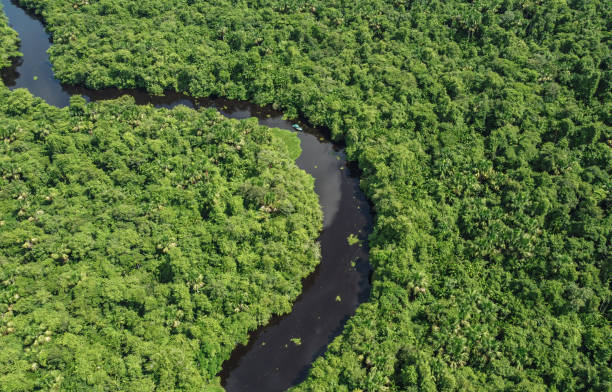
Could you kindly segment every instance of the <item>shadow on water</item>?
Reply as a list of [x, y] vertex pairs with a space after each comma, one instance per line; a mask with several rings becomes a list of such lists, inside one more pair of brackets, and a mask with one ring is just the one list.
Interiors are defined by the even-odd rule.
[[[298, 133], [303, 151], [296, 164], [315, 178], [315, 187], [324, 215], [324, 227], [320, 237], [322, 258], [314, 273], [303, 280], [303, 291], [294, 304], [292, 312], [286, 315], [273, 317], [268, 324], [252, 332], [247, 345], [237, 347], [224, 365], [219, 375], [227, 391], [282, 391], [304, 380], [313, 361], [324, 352], [327, 346], [341, 331], [345, 323], [354, 313], [359, 304], [367, 300], [370, 290], [367, 239], [372, 223], [369, 204], [359, 187], [358, 173], [352, 166], [347, 164], [342, 147], [330, 142], [326, 131], [312, 128], [300, 122], [304, 130]], [[19, 33], [23, 57], [14, 61], [13, 67], [2, 72], [3, 81], [10, 89], [26, 88], [33, 94], [58, 107], [68, 106], [71, 95], [80, 95], [91, 101], [111, 99], [124, 95], [131, 95], [137, 103], [169, 108], [179, 105], [195, 108], [214, 107], [227, 117], [239, 119], [256, 117], [261, 125], [292, 130], [292, 122], [285, 120], [279, 111], [245, 102], [222, 99], [195, 99], [179, 93], [169, 93], [164, 96], [152, 96], [141, 90], [126, 90], [108, 89], [97, 91], [63, 85], [54, 77], [47, 53], [50, 41], [42, 23], [36, 16], [23, 10], [10, 0], [1, 0], [11, 26]], [[346, 238], [351, 234], [357, 235], [363, 245], [350, 246]], [[291, 342], [291, 338], [301, 338], [300, 346]]]

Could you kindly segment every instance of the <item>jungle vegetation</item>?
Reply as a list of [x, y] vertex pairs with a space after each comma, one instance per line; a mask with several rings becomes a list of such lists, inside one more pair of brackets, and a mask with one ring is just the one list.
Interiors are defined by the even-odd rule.
[[17, 50], [18, 36], [16, 32], [7, 25], [7, 21], [5, 16], [2, 10], [2, 6], [0, 3], [0, 71], [5, 68], [11, 65], [11, 59], [16, 57], [20, 55]]
[[87, 105], [81, 97], [72, 98], [70, 108], [56, 109], [22, 89], [11, 92], [3, 86], [0, 90], [0, 328], [0, 390], [10, 392], [40, 390], [85, 391], [218, 390], [217, 372], [238, 343], [246, 343], [247, 332], [267, 322], [272, 314], [288, 313], [301, 290], [301, 279], [311, 273], [319, 260], [318, 236], [322, 218], [312, 178], [296, 166], [284, 141], [254, 119], [244, 121], [228, 120], [214, 110], [195, 111], [181, 106], [171, 110], [135, 105], [131, 97]]
[[313, 125], [328, 126], [334, 138], [345, 140], [349, 156], [362, 169], [362, 186], [376, 209], [376, 226], [370, 242], [374, 277], [372, 295], [312, 369], [309, 378], [296, 391], [452, 391], [495, 390], [518, 391], [608, 391], [612, 388], [611, 267], [612, 82], [610, 45], [612, 13], [609, 2], [598, 0], [431, 0], [300, 0], [158, 0], [136, 1], [102, 0], [20, 0], [21, 4], [41, 14], [55, 41], [50, 53], [56, 75], [65, 82], [93, 87], [142, 87], [155, 94], [174, 89], [196, 96], [216, 95], [274, 105], [292, 117], [302, 113]]

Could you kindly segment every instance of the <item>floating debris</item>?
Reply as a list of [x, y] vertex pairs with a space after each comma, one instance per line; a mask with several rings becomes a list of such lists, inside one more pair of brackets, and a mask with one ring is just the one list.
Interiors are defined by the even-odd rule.
[[351, 246], [360, 243], [360, 242], [359, 238], [355, 235], [351, 233], [347, 238], [347, 241], [350, 247]]
[[297, 124], [293, 124], [292, 126], [295, 130], [299, 131], [303, 131], [303, 129], [300, 125], [296, 123]]
[[302, 342], [301, 343], [301, 338], [292, 338], [289, 340], [297, 346], [300, 346]]

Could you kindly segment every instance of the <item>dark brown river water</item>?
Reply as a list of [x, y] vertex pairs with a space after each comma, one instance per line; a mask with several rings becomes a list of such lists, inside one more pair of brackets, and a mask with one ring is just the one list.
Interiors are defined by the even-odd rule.
[[[341, 331], [344, 325], [361, 303], [367, 300], [370, 291], [367, 237], [371, 230], [372, 218], [367, 200], [359, 188], [358, 173], [347, 163], [342, 147], [329, 142], [327, 131], [312, 128], [299, 121], [305, 132], [298, 132], [303, 152], [295, 163], [315, 178], [315, 187], [324, 215], [324, 227], [319, 239], [321, 246], [322, 260], [315, 272], [303, 281], [303, 292], [295, 302], [291, 313], [275, 317], [266, 325], [251, 333], [248, 345], [236, 348], [219, 373], [223, 385], [227, 391], [283, 391], [304, 380], [313, 361], [324, 352], [327, 346]], [[293, 121], [284, 120], [281, 112], [244, 102], [221, 99], [194, 99], [181, 94], [169, 93], [162, 97], [149, 95], [145, 91], [108, 89], [97, 91], [63, 85], [54, 77], [47, 53], [51, 41], [39, 18], [25, 11], [9, 0], [1, 0], [11, 26], [19, 33], [23, 57], [14, 61], [13, 67], [2, 72], [3, 81], [10, 89], [26, 88], [34, 95], [42, 98], [51, 105], [62, 107], [67, 106], [71, 95], [80, 95], [91, 101], [116, 98], [126, 94], [134, 97], [137, 103], [169, 108], [179, 105], [195, 108], [214, 107], [227, 117], [239, 119], [256, 117], [261, 125], [292, 130]], [[364, 246], [348, 244], [347, 237], [351, 234], [357, 235]], [[289, 339], [299, 337], [302, 345], [296, 346]]]

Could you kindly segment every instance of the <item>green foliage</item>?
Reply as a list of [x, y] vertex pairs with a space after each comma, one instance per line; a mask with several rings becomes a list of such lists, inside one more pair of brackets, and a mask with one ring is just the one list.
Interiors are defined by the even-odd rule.
[[319, 257], [317, 238], [322, 220], [312, 178], [295, 166], [284, 143], [254, 120], [226, 120], [215, 110], [194, 111], [183, 106], [170, 110], [135, 105], [131, 97], [89, 105], [80, 97], [73, 99], [69, 108], [55, 109], [21, 89], [13, 92], [0, 88], [0, 326], [0, 390], [10, 392], [34, 390], [111, 390], [134, 391], [163, 390], [219, 390], [216, 374], [237, 344], [246, 342], [248, 332], [267, 322], [271, 315], [289, 312], [301, 289], [301, 279], [313, 271]]
[[294, 132], [283, 129], [273, 128], [269, 131], [276, 137], [283, 141], [286, 145], [288, 152], [288, 156], [294, 161], [300, 157], [302, 151], [300, 145], [300, 140]]
[[[334, 391], [445, 390], [608, 391], [611, 387], [611, 241], [612, 93], [609, 2], [574, 0], [515, 1], [317, 0], [311, 2], [202, 0], [94, 1], [20, 0], [42, 14], [55, 39], [50, 53], [56, 73], [62, 81], [94, 87], [143, 87], [156, 94], [170, 88], [199, 96], [217, 95], [275, 105], [291, 116], [302, 114], [314, 125], [326, 125], [336, 138], [345, 138], [348, 154], [362, 169], [362, 183], [378, 214], [371, 242], [371, 261], [375, 269], [371, 302], [364, 304], [298, 390]], [[53, 148], [72, 149], [57, 140]]]
[[0, 3], [0, 70], [11, 65], [10, 59], [19, 56], [20, 54], [17, 50], [18, 46], [17, 45], [19, 41], [17, 33], [8, 26], [6, 18], [2, 10], [2, 6]]
[[301, 339], [302, 338], [290, 338], [291, 342], [295, 344], [296, 346], [300, 346], [302, 344]]
[[358, 244], [360, 241], [358, 237], [354, 234], [350, 234], [347, 238], [347, 240], [348, 244], [352, 246], [353, 245]]

